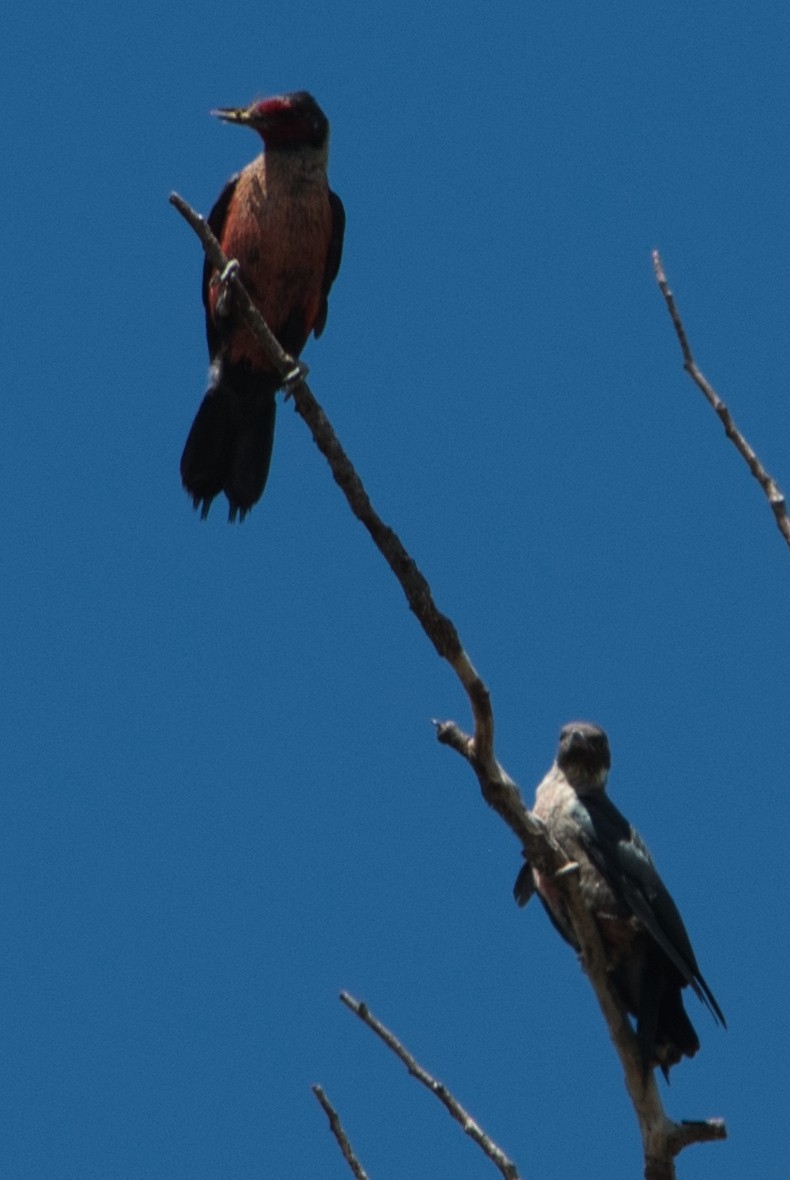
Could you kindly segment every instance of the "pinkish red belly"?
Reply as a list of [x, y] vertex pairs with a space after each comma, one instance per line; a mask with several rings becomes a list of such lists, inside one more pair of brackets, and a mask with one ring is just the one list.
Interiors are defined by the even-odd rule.
[[[300, 352], [315, 324], [321, 305], [323, 280], [331, 230], [331, 214], [327, 198], [323, 194], [321, 199], [308, 207], [269, 201], [252, 215], [253, 201], [243, 206], [245, 213], [227, 226], [221, 242], [226, 255], [239, 261], [242, 280], [271, 330], [280, 340], [280, 332], [287, 324], [291, 330], [290, 348], [296, 353]], [[233, 361], [245, 360], [255, 368], [272, 369], [271, 364], [246, 325], [240, 325], [225, 343], [226, 355]], [[217, 294], [214, 290], [211, 297], [212, 315], [215, 311]], [[300, 324], [300, 330], [293, 336], [294, 321]]]

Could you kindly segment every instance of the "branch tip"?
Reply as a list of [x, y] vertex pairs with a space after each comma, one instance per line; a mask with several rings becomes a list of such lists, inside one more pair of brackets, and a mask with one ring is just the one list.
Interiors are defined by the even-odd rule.
[[683, 366], [719, 418], [726, 434], [747, 465], [753, 477], [760, 486], [771, 508], [776, 524], [786, 543], [790, 548], [790, 519], [783, 494], [733, 420], [728, 407], [702, 373], [693, 358], [685, 328], [672, 293], [669, 287], [658, 250], [654, 250], [652, 255], [654, 272], [678, 340], [683, 360]]
[[343, 1156], [350, 1168], [356, 1180], [367, 1180], [367, 1175], [355, 1154], [336, 1111], [328, 1099], [321, 1085], [312, 1085], [312, 1091], [328, 1118], [330, 1128], [337, 1142]]

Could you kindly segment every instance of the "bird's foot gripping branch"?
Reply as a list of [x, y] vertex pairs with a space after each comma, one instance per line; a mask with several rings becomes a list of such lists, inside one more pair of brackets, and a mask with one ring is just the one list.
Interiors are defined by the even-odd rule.
[[237, 277], [240, 272], [240, 266], [238, 260], [234, 258], [229, 260], [227, 264], [220, 273], [215, 273], [211, 280], [211, 287], [218, 289], [215, 304], [215, 315], [222, 317], [230, 316], [232, 309], [232, 293], [231, 280]]
[[304, 383], [309, 373], [309, 366], [301, 360], [297, 360], [292, 370], [282, 378], [282, 387], [285, 391], [286, 401], [293, 396], [296, 387]]

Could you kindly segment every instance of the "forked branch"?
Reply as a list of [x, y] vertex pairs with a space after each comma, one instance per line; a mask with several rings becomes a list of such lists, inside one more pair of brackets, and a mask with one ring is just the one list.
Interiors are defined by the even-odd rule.
[[372, 1014], [366, 1004], [355, 999], [346, 992], [340, 992], [340, 1000], [365, 1023], [403, 1063], [410, 1074], [437, 1097], [451, 1116], [494, 1164], [506, 1180], [520, 1180], [516, 1166], [463, 1107], [445, 1085], [434, 1078], [403, 1045], [397, 1037]]
[[[315, 442], [325, 458], [354, 515], [360, 520], [397, 578], [410, 607], [440, 657], [449, 662], [466, 693], [474, 721], [474, 735], [467, 735], [453, 722], [436, 723], [438, 740], [456, 750], [467, 760], [477, 776], [483, 796], [519, 839], [529, 860], [543, 874], [555, 876], [557, 886], [565, 892], [581, 952], [581, 961], [594, 989], [620, 1060], [643, 1140], [646, 1180], [674, 1180], [674, 1157], [689, 1144], [727, 1137], [721, 1119], [698, 1123], [673, 1123], [665, 1114], [652, 1073], [643, 1082], [641, 1061], [631, 1024], [610, 982], [596, 922], [582, 904], [574, 872], [567, 872], [566, 858], [542, 825], [525, 807], [517, 786], [500, 765], [494, 754], [494, 724], [489, 693], [461, 644], [454, 623], [436, 607], [429, 584], [392, 528], [384, 523], [373, 508], [366, 490], [305, 379], [306, 368], [282, 350], [247, 293], [236, 266], [232, 268], [204, 219], [175, 193], [169, 200], [198, 234], [210, 263], [222, 276], [237, 308], [277, 368]], [[682, 333], [680, 337], [689, 372], [697, 379], [697, 371]], [[463, 1111], [465, 1129], [471, 1134], [472, 1121]], [[368, 1012], [363, 1005], [358, 1005], [358, 1016]], [[429, 1078], [429, 1085], [438, 1093], [438, 1084]], [[503, 1175], [515, 1177], [515, 1171]]]

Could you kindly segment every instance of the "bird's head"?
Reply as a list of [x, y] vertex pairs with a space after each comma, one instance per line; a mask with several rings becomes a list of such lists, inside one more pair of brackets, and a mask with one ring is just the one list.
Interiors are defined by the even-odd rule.
[[267, 148], [286, 149], [321, 148], [327, 144], [329, 131], [328, 120], [312, 96], [303, 90], [258, 100], [245, 108], [225, 108], [214, 110], [212, 114], [227, 122], [248, 126], [259, 133]]
[[573, 787], [581, 793], [604, 789], [611, 764], [611, 758], [607, 734], [599, 727], [589, 722], [575, 721], [564, 725], [560, 733], [556, 763]]

